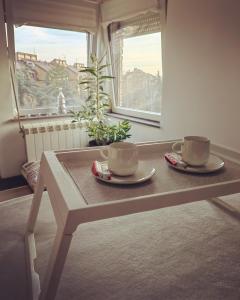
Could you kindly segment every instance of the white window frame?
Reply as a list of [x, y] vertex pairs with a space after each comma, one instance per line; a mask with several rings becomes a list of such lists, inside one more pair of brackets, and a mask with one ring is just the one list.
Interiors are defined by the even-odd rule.
[[[136, 118], [148, 120], [158, 122], [160, 122], [162, 113], [152, 112], [134, 109], [123, 107], [117, 106], [117, 95], [116, 88], [114, 82], [112, 82], [112, 88], [113, 92], [112, 99], [112, 112], [114, 113]], [[109, 40], [109, 53], [110, 61], [113, 61], [113, 58], [112, 47]], [[163, 41], [164, 33], [162, 29], [161, 32], [161, 42], [162, 54], [163, 52]], [[114, 77], [114, 73], [113, 64], [111, 64], [112, 68], [112, 73]], [[161, 103], [161, 99], [159, 99], [159, 106]], [[163, 53], [161, 59], [163, 60]], [[117, 81], [117, 78], [113, 79]]]
[[[38, 25], [26, 24], [26, 25], [45, 28], [62, 30], [78, 32], [85, 33], [87, 34], [87, 66], [89, 66], [90, 59], [90, 55], [93, 49], [95, 35], [87, 31], [78, 30], [70, 28], [66, 25], [66, 27], [64, 26], [59, 26], [59, 27], [46, 24], [42, 25]], [[8, 32], [9, 33], [10, 32], [9, 36], [8, 45], [10, 57], [10, 59], [12, 62], [12, 68], [15, 76], [16, 75], [16, 58], [15, 41], [14, 28], [15, 24], [7, 24]], [[62, 115], [58, 113], [46, 114], [44, 112], [40, 112], [40, 111], [49, 110], [49, 108], [43, 107], [44, 108], [39, 108], [39, 112], [37, 112], [37, 109], [33, 109], [34, 112], [21, 114], [20, 115], [24, 117], [37, 115], [58, 116], [62, 116]], [[14, 75], [14, 83], [17, 96], [18, 94], [18, 86], [17, 79]], [[17, 99], [17, 104], [19, 107], [20, 112], [22, 110], [20, 107], [19, 103], [19, 99]], [[69, 109], [71, 109], [70, 106]], [[77, 107], [74, 108], [77, 109]]]

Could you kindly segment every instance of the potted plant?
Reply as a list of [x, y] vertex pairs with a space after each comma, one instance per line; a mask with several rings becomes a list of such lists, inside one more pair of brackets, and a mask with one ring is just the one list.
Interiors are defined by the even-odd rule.
[[110, 95], [104, 91], [104, 85], [106, 81], [115, 78], [104, 74], [105, 69], [110, 65], [103, 64], [104, 55], [101, 59], [98, 59], [93, 53], [90, 58], [91, 58], [91, 67], [84, 67], [80, 72], [86, 74], [80, 82], [83, 90], [88, 91], [88, 97], [85, 103], [78, 112], [70, 111], [73, 118], [73, 122], [79, 122], [86, 121], [86, 126], [88, 134], [91, 139], [89, 143], [90, 146], [101, 145], [105, 145], [109, 144], [113, 142], [117, 142], [122, 141], [131, 136], [129, 133], [131, 126], [128, 120], [125, 120], [116, 124], [111, 125], [106, 115], [107, 110], [110, 108]]

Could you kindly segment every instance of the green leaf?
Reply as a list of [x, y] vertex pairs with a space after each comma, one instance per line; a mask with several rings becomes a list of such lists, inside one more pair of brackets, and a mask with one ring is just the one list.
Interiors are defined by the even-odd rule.
[[102, 107], [109, 107], [109, 104], [105, 103], [100, 106]]
[[89, 81], [82, 81], [78, 84], [82, 85], [83, 84], [88, 84], [92, 82]]
[[100, 80], [105, 79], [114, 79], [116, 77], [110, 76], [102, 76], [101, 75]]
[[88, 72], [88, 70], [93, 70], [94, 72], [94, 68], [89, 67], [85, 67], [81, 70], [78, 71], [81, 73]]
[[87, 102], [91, 100], [92, 96], [91, 95], [89, 96], [88, 97], [85, 101]]
[[83, 91], [88, 90], [91, 88], [88, 86], [82, 89], [85, 90]]
[[109, 96], [109, 94], [105, 92], [101, 92], [98, 94], [102, 95]]
[[109, 64], [104, 64], [106, 65], [102, 65], [102, 66], [98, 68], [99, 71], [111, 65]]
[[96, 71], [95, 68], [85, 68], [84, 70], [80, 70], [79, 72], [84, 73], [90, 73], [96, 77], [97, 77]]
[[99, 66], [101, 64], [103, 60], [107, 53], [105, 52], [104, 54], [100, 59], [98, 63], [99, 63]]

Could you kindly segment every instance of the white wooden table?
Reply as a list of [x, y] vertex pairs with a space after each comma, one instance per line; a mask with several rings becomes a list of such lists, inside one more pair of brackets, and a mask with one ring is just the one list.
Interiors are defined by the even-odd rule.
[[[211, 151], [225, 160], [225, 168], [214, 174], [196, 175], [179, 172], [167, 166], [163, 158], [164, 153], [170, 151], [173, 141], [138, 144], [141, 163], [155, 166], [156, 173], [151, 180], [142, 184], [133, 186], [118, 186], [100, 182], [92, 176], [90, 168], [93, 160], [100, 159], [100, 153], [98, 148], [87, 148], [62, 152], [49, 151], [44, 153], [41, 160], [40, 173], [27, 225], [26, 240], [27, 259], [31, 285], [31, 299], [51, 300], [55, 298], [59, 282], [74, 232], [78, 226], [83, 223], [141, 212], [173, 206], [182, 204], [240, 192], [240, 153], [219, 146], [213, 145]], [[44, 187], [46, 185], [57, 225], [57, 230], [46, 273], [42, 286], [40, 287], [39, 277], [34, 268], [34, 260], [36, 256], [34, 230]]]

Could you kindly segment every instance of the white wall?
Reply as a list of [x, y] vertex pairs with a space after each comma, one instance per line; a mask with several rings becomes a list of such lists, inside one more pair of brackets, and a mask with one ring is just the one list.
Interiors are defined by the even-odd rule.
[[240, 150], [239, 122], [240, 106], [240, 0], [169, 0], [166, 33], [166, 44], [163, 71], [164, 80], [163, 105], [163, 122], [164, 136], [168, 138], [175, 138], [191, 134], [204, 135], [209, 136], [215, 143], [226, 145], [234, 149]]
[[145, 125], [138, 123], [133, 123], [132, 121], [131, 126], [132, 124], [131, 132], [132, 136], [129, 139], [129, 141], [134, 142], [145, 142], [162, 140], [163, 139], [162, 135], [162, 131], [161, 129], [157, 127], [153, 127]]
[[0, 176], [5, 177], [14, 176], [18, 171], [19, 167], [24, 160], [25, 154], [25, 150], [22, 136], [18, 132], [18, 128], [16, 123], [9, 123], [8, 120], [13, 117], [12, 98], [10, 77], [9, 70], [6, 45], [6, 39], [4, 30], [3, 13], [2, 1], [0, 1], [0, 67]]
[[[130, 132], [131, 136], [128, 140], [130, 142], [138, 143], [139, 142], [148, 142], [161, 140], [162, 132], [161, 128], [152, 126], [148, 126], [140, 123], [134, 122], [130, 122], [131, 124], [131, 128]], [[123, 119], [121, 119], [112, 117], [111, 116], [110, 121], [114, 123], [118, 123], [119, 121], [123, 121]]]

